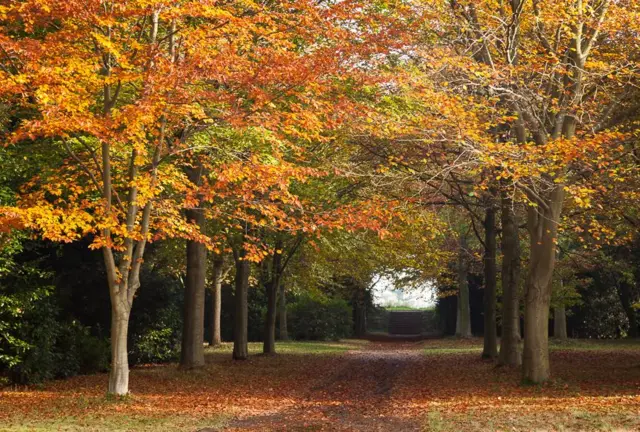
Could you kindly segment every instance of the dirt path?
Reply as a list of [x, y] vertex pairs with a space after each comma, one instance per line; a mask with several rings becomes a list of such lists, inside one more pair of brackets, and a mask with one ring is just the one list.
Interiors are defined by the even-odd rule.
[[368, 344], [363, 349], [346, 353], [336, 369], [327, 375], [315, 378], [313, 369], [308, 371], [310, 380], [300, 382], [301, 386], [308, 386], [304, 392], [304, 396], [288, 409], [264, 416], [247, 417], [233, 421], [225, 430], [251, 430], [255, 431], [282, 430], [294, 431], [303, 430], [376, 431], [421, 431], [420, 423], [413, 420], [400, 417], [394, 410], [391, 402], [396, 381], [405, 373], [410, 373], [411, 365], [424, 359], [419, 354], [421, 343], [386, 342]]

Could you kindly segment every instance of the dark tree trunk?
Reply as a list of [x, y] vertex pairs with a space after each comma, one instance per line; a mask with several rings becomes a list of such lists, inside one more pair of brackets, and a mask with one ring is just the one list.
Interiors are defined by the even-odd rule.
[[554, 308], [554, 337], [561, 340], [566, 340], [568, 336], [567, 335], [566, 310], [564, 306], [559, 306]]
[[502, 305], [502, 331], [499, 358], [499, 365], [519, 366], [523, 361], [519, 347], [520, 338], [519, 319], [519, 301], [518, 284], [520, 276], [520, 250], [517, 221], [512, 207], [513, 201], [503, 192], [501, 203], [502, 240], [501, 247], [503, 256], [501, 277], [503, 290]]
[[[204, 315], [205, 293], [206, 267], [207, 251], [204, 244], [188, 240], [186, 250], [187, 265], [183, 323], [182, 344], [180, 366], [189, 369], [204, 366]], [[204, 213], [201, 209], [187, 210], [187, 218], [198, 225], [201, 231], [204, 231], [205, 218]]]
[[548, 332], [552, 279], [556, 257], [556, 244], [558, 225], [564, 198], [564, 185], [558, 183], [545, 202], [545, 208], [530, 206], [528, 210], [528, 228], [530, 239], [530, 254], [529, 265], [525, 288], [525, 308], [523, 366], [523, 381], [531, 383], [540, 383], [548, 380], [550, 376], [548, 345]]
[[633, 306], [637, 301], [637, 297], [634, 293], [633, 288], [629, 282], [625, 281], [617, 281], [615, 285], [617, 290], [621, 305], [628, 319], [629, 327], [628, 336], [634, 338], [639, 336], [638, 320], [637, 311]]
[[220, 345], [222, 343], [221, 336], [221, 294], [223, 274], [224, 259], [219, 254], [214, 258], [213, 265], [213, 275], [210, 310], [211, 314], [209, 344], [212, 346]]
[[361, 288], [357, 288], [357, 291], [355, 295], [354, 310], [354, 331], [355, 337], [359, 338], [363, 338], [366, 334], [366, 294], [365, 290]]
[[466, 241], [461, 235], [458, 255], [457, 270], [457, 277], [458, 295], [457, 304], [456, 327], [456, 337], [467, 338], [472, 337], [471, 329], [470, 306], [470, 300], [468, 280], [468, 263], [466, 257]]
[[235, 291], [235, 306], [234, 327], [233, 331], [234, 337], [233, 360], [244, 360], [248, 358], [248, 284], [250, 272], [250, 263], [246, 258], [246, 254], [242, 248], [235, 258], [236, 262]]
[[497, 280], [496, 257], [497, 250], [496, 239], [495, 209], [491, 206], [486, 209], [484, 222], [485, 234], [485, 251], [483, 260], [485, 285], [484, 290], [484, 346], [482, 354], [482, 358], [496, 358], [498, 355], [497, 343], [496, 312], [496, 292]]
[[281, 281], [279, 286], [278, 311], [279, 333], [279, 339], [284, 341], [288, 340], [287, 312], [286, 293], [286, 288], [285, 284]]
[[267, 297], [267, 310], [265, 326], [263, 349], [263, 354], [275, 354], [275, 337], [276, 327], [277, 305], [277, 294], [280, 283], [282, 268], [282, 256], [281, 252], [283, 246], [282, 241], [277, 241], [275, 247], [275, 251], [273, 257], [271, 276], [265, 285]]

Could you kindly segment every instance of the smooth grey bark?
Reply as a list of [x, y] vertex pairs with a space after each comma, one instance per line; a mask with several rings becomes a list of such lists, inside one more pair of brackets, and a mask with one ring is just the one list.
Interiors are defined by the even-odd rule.
[[496, 297], [497, 283], [497, 277], [496, 256], [497, 252], [496, 239], [496, 211], [492, 206], [488, 206], [485, 211], [484, 229], [485, 231], [485, 251], [483, 261], [485, 285], [484, 290], [484, 330], [483, 334], [484, 344], [482, 355], [483, 358], [495, 358], [498, 356], [497, 339]]
[[502, 236], [501, 248], [503, 257], [501, 273], [503, 293], [502, 302], [502, 325], [501, 340], [498, 365], [518, 366], [523, 362], [519, 344], [520, 340], [519, 317], [519, 310], [520, 306], [518, 288], [518, 284], [520, 277], [520, 249], [517, 223], [512, 200], [503, 191], [501, 201], [501, 214]]
[[[204, 244], [188, 239], [186, 247], [186, 276], [183, 321], [183, 325], [180, 367], [190, 369], [204, 366], [204, 325], [205, 291], [207, 256], [207, 250]], [[188, 209], [187, 214], [187, 219], [198, 226], [202, 233], [205, 228], [205, 217], [203, 209]]]
[[234, 329], [233, 328], [234, 340], [234, 346], [232, 356], [234, 360], [244, 360], [248, 358], [248, 286], [250, 271], [250, 263], [246, 258], [246, 254], [243, 248], [238, 252], [234, 252], [234, 256], [236, 269], [235, 282], [235, 296], [234, 300], [235, 304]]
[[540, 383], [549, 379], [550, 375], [548, 344], [548, 327], [552, 280], [556, 259], [555, 240], [564, 197], [564, 185], [556, 185], [551, 193], [551, 197], [544, 208], [530, 206], [528, 210], [528, 227], [530, 238], [530, 256], [529, 265], [525, 288], [525, 309], [523, 363], [523, 381], [533, 383]]
[[567, 334], [566, 311], [565, 306], [559, 306], [554, 308], [554, 337], [561, 340], [565, 340], [568, 338]]
[[461, 235], [456, 272], [457, 274], [458, 298], [457, 304], [456, 327], [456, 337], [467, 338], [472, 337], [471, 328], [468, 277], [468, 263], [466, 257], [466, 241]]
[[[563, 207], [565, 188], [562, 178], [564, 169], [553, 176], [542, 176], [547, 181], [546, 190], [539, 192], [530, 189], [527, 193], [529, 198], [538, 205], [529, 207], [527, 224], [530, 236], [530, 261], [525, 288], [525, 336], [523, 358], [523, 378], [525, 382], [540, 383], [548, 380], [550, 376], [548, 346], [548, 323], [551, 292], [551, 280], [555, 264], [557, 230]], [[569, 140], [575, 137], [578, 120], [576, 109], [582, 101], [584, 93], [584, 78], [585, 64], [611, 2], [605, 1], [596, 13], [595, 24], [588, 36], [583, 21], [573, 27], [574, 33], [571, 43], [566, 51], [564, 63], [565, 68], [558, 77], [558, 85], [553, 87], [553, 96], [557, 96], [562, 104], [561, 108], [549, 113], [551, 121], [549, 131], [534, 130], [534, 139], [537, 144], [546, 144], [548, 138], [555, 139], [563, 138]]]
[[265, 323], [263, 350], [264, 354], [276, 354], [275, 345], [276, 322], [277, 312], [277, 295], [282, 273], [282, 251], [283, 245], [282, 241], [277, 241], [275, 245], [275, 251], [273, 255], [270, 278], [266, 281], [265, 286], [267, 297], [267, 311]]
[[288, 340], [287, 312], [286, 293], [286, 288], [285, 284], [281, 281], [279, 286], [278, 305], [278, 313], [279, 335], [279, 340]]
[[130, 312], [130, 307], [120, 308], [112, 306], [111, 321], [111, 367], [109, 376], [108, 393], [119, 395], [123, 395], [128, 394], [129, 372], [127, 342], [128, 332], [128, 327]]
[[223, 276], [224, 258], [220, 255], [216, 255], [213, 260], [212, 281], [211, 293], [210, 312], [211, 313], [209, 342], [210, 346], [220, 345], [222, 343], [221, 334], [221, 295]]

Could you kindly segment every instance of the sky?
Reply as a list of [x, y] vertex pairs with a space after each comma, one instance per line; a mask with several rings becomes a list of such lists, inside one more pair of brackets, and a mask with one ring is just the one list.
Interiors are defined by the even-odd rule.
[[374, 303], [379, 306], [409, 306], [415, 308], [426, 308], [435, 305], [432, 286], [430, 283], [425, 284], [423, 287], [406, 291], [396, 289], [392, 280], [384, 277], [373, 287]]

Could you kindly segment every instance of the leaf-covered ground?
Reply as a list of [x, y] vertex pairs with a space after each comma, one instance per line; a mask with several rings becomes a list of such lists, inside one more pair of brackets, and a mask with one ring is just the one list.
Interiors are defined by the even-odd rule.
[[[174, 365], [140, 367], [131, 371], [131, 398], [116, 401], [105, 398], [107, 375], [85, 376], [28, 388], [6, 389], [0, 392], [0, 431], [67, 430], [231, 431], [262, 430], [311, 431], [315, 430], [378, 431], [596, 430], [640, 431], [640, 343], [613, 343], [576, 341], [552, 346], [551, 356], [554, 381], [544, 386], [520, 386], [518, 370], [496, 368], [492, 362], [480, 360], [481, 341], [443, 339], [420, 342], [395, 342], [287, 343], [278, 345], [280, 354], [273, 357], [256, 355], [241, 363], [230, 360], [230, 344], [208, 352], [207, 368], [194, 372], [178, 371]], [[252, 343], [251, 350], [257, 354], [261, 346]]]

